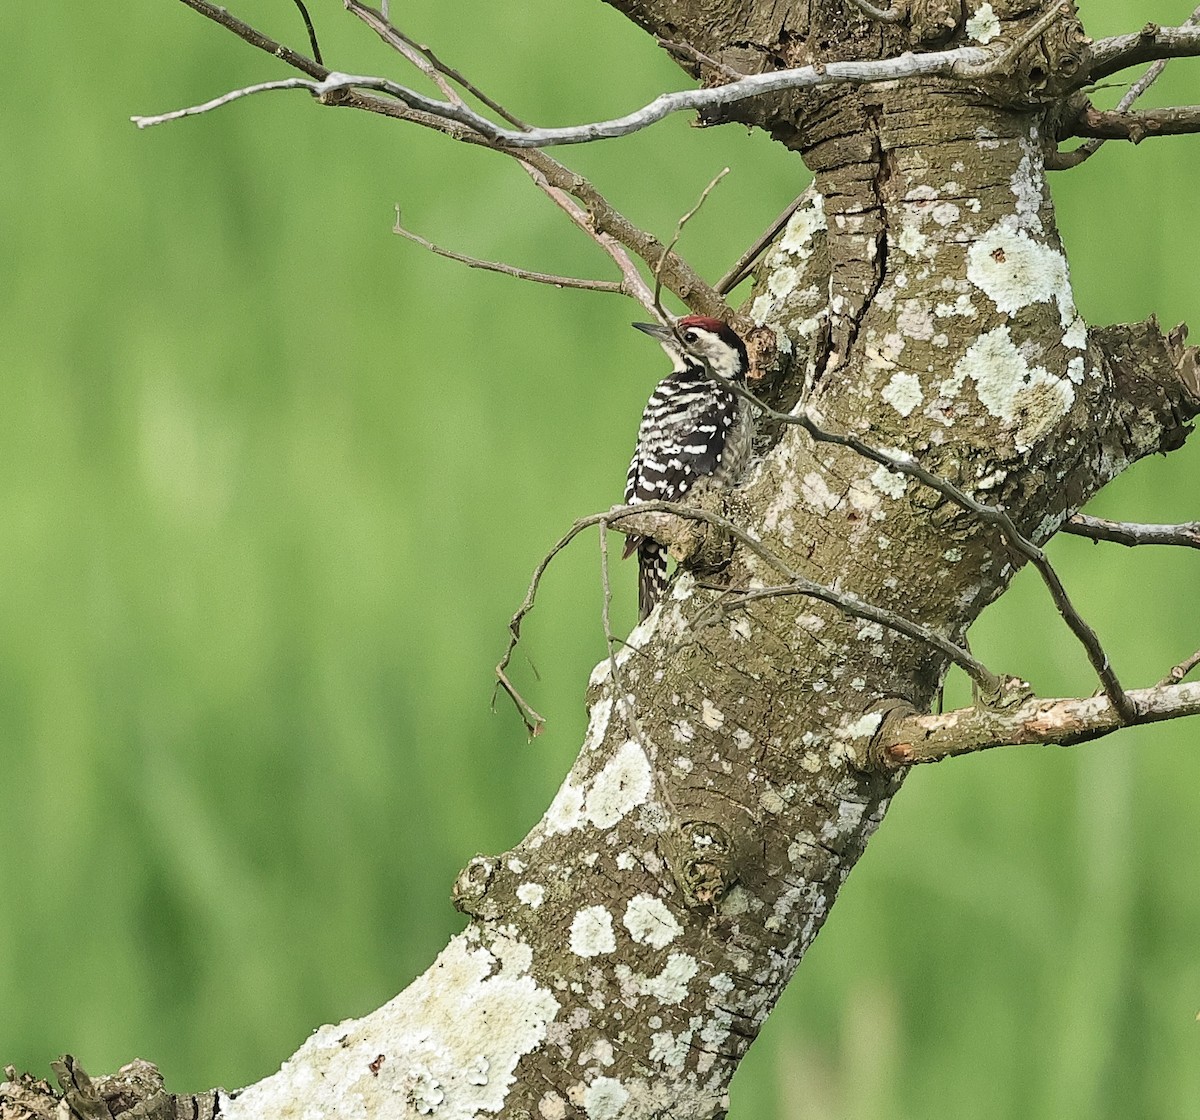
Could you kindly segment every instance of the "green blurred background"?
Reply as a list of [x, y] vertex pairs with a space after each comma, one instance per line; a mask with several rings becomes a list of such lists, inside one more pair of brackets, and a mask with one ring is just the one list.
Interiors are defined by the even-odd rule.
[[[448, 887], [470, 855], [511, 847], [537, 819], [573, 758], [583, 722], [583, 681], [602, 653], [594, 542], [558, 561], [526, 638], [542, 677], [516, 670], [550, 727], [530, 746], [512, 709], [489, 710], [493, 668], [533, 564], [571, 519], [617, 500], [638, 415], [661, 360], [627, 325], [638, 309], [615, 297], [533, 287], [432, 257], [389, 233], [395, 203], [418, 232], [462, 251], [552, 271], [608, 276], [607, 262], [506, 160], [362, 114], [317, 109], [303, 93], [264, 95], [202, 118], [138, 133], [128, 115], [176, 108], [286, 71], [172, 0], [141, 0], [124, 6], [7, 4], [8, 76], [0, 126], [3, 194], [0, 344], [5, 379], [0, 428], [0, 1060], [41, 1071], [64, 1049], [99, 1073], [138, 1055], [158, 1061], [175, 1089], [242, 1085], [272, 1072], [317, 1024], [367, 1012], [408, 984], [459, 926]], [[734, 1086], [735, 1119], [1194, 1117], [1200, 1104], [1199, 722], [1132, 731], [1077, 751], [1006, 751], [915, 772]], [[1054, 179], [1081, 307], [1092, 322], [1200, 317], [1199, 139], [1110, 147], [1085, 167]], [[405, 25], [531, 120], [564, 124], [624, 111], [683, 81], [645, 36], [597, 0], [413, 6]], [[562, 153], [640, 224], [666, 235], [720, 166], [734, 169], [684, 235], [683, 251], [715, 277], [804, 184], [803, 168], [767, 138], [736, 129], [697, 131], [680, 117], [630, 139]], [[1197, 557], [1064, 540], [1051, 551], [1129, 684], [1149, 684], [1198, 645]], [[1029, 575], [978, 626], [974, 646], [993, 666], [1028, 676], [1044, 694], [1090, 692], [1095, 681]], [[1196, 519], [1200, 444], [1139, 467], [1094, 504], [1099, 513], [1152, 520]], [[328, 59], [338, 69], [404, 71], [335, 0], [311, 3]], [[1093, 35], [1184, 18], [1182, 4], [1138, 8], [1109, 0], [1084, 6]], [[236, 11], [299, 48], [304, 34], [288, 0], [242, 0]], [[1178, 62], [1148, 103], [1197, 101], [1199, 63]], [[632, 621], [632, 579], [621, 572], [621, 625]]]

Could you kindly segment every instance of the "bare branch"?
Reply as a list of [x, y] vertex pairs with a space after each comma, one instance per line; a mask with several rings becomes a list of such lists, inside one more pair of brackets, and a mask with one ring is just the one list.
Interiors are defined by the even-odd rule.
[[290, 89], [304, 89], [314, 92], [325, 83], [298, 78], [289, 78], [273, 81], [265, 82], [229, 91], [225, 94], [202, 103], [154, 116], [133, 116], [129, 119], [140, 129], [185, 118], [191, 116], [200, 115], [257, 93]]
[[1076, 514], [1061, 527], [1063, 532], [1090, 538], [1097, 541], [1107, 541], [1128, 546], [1147, 545], [1167, 545], [1188, 547], [1200, 549], [1200, 520], [1176, 525], [1134, 523], [1113, 521], [1081, 514]]
[[1200, 663], [1200, 650], [1197, 650], [1193, 655], [1173, 667], [1170, 671], [1159, 683], [1159, 687], [1181, 683]]
[[1093, 138], [1100, 141], [1112, 139], [1126, 140], [1136, 144], [1149, 137], [1200, 133], [1200, 106], [1192, 105], [1130, 112], [1119, 110], [1104, 111], [1089, 107], [1074, 121], [1071, 131], [1073, 135]]
[[[870, 761], [875, 765], [892, 768], [930, 762], [1007, 745], [1048, 745], [1071, 746], [1097, 739], [1129, 725], [1105, 696], [1058, 699], [1031, 699], [1010, 712], [987, 711], [972, 707], [935, 715], [899, 712], [885, 720], [872, 746]], [[1200, 714], [1200, 683], [1162, 685], [1129, 693], [1138, 711], [1137, 723], [1151, 723]]]
[[[204, 104], [163, 114], [131, 117], [140, 129], [205, 112], [249, 95], [277, 90], [303, 88], [319, 99], [345, 90], [371, 90], [389, 94], [411, 109], [459, 123], [498, 145], [517, 148], [534, 148], [585, 143], [631, 135], [677, 112], [706, 110], [769, 93], [842, 84], [861, 85], [926, 76], [954, 76], [972, 79], [990, 74], [1015, 51], [1024, 49], [1033, 28], [1001, 55], [973, 46], [880, 60], [836, 62], [754, 75], [724, 85], [662, 94], [641, 108], [621, 117], [564, 128], [530, 128], [524, 132], [504, 128], [466, 106], [426, 96], [384, 77], [331, 72], [321, 80], [262, 83], [236, 90]], [[1041, 31], [1048, 18], [1044, 16], [1033, 25]], [[1058, 8], [1048, 13], [1058, 19]], [[198, 0], [184, 0], [194, 6]]]
[[1190, 21], [1178, 27], [1163, 27], [1150, 22], [1138, 33], [1098, 40], [1092, 47], [1092, 63], [1086, 74], [1081, 76], [1079, 84], [1093, 83], [1123, 69], [1159, 59], [1200, 55], [1200, 28]]
[[725, 296], [740, 284], [753, 268], [759, 258], [773, 242], [778, 234], [803, 202], [806, 195], [804, 191], [788, 205], [746, 251], [737, 260], [715, 286], [715, 290]]
[[1083, 646], [1090, 662], [1114, 708], [1130, 723], [1136, 719], [1137, 712], [1116, 675], [1097, 635], [1074, 607], [1053, 566], [1043, 550], [1020, 532], [1006, 510], [979, 501], [952, 483], [923, 468], [907, 454], [887, 452], [866, 443], [853, 435], [834, 433], [821, 428], [806, 409], [791, 413], [783, 413], [771, 408], [743, 386], [722, 377], [710, 369], [709, 376], [758, 408], [767, 417], [782, 423], [801, 427], [817, 442], [844, 447], [890, 470], [916, 479], [998, 530], [1014, 550], [1035, 566], [1048, 589], [1057, 611]]
[[[576, 520], [568, 531], [555, 543], [536, 567], [525, 597], [509, 624], [510, 637], [505, 653], [496, 667], [497, 688], [503, 688], [514, 701], [531, 737], [539, 732], [544, 721], [518, 693], [506, 673], [520, 639], [522, 622], [533, 609], [542, 578], [553, 559], [583, 531], [598, 525], [602, 533], [611, 527], [623, 532], [622, 521], [635, 519], [641, 529], [643, 515], [665, 513], [689, 521], [701, 521], [729, 535], [788, 581], [786, 586], [756, 590], [722, 590], [738, 597], [730, 604], [717, 603], [717, 610], [735, 609], [762, 597], [805, 596], [824, 601], [855, 617], [876, 623], [929, 646], [956, 663], [973, 679], [980, 701], [986, 704], [1009, 704], [1015, 688], [1024, 684], [1013, 678], [1004, 679], [991, 672], [971, 654], [937, 632], [886, 609], [869, 604], [855, 596], [811, 581], [790, 567], [755, 536], [713, 511], [666, 501], [651, 501], [613, 507], [608, 511]], [[602, 556], [606, 563], [607, 551], [602, 547]]]
[[702, 191], [695, 205], [681, 217], [677, 223], [675, 231], [670, 241], [664, 249], [655, 267], [655, 284], [653, 294], [654, 305], [661, 322], [670, 321], [662, 306], [661, 299], [662, 279], [661, 275], [662, 267], [667, 258], [667, 254], [673, 251], [687, 222], [701, 209], [709, 195], [729, 172], [729, 167], [725, 167], [716, 175]]
[[[482, 91], [461, 73], [441, 60], [427, 45], [416, 42], [390, 23], [386, 14], [377, 12], [355, 0], [343, 0], [345, 7], [369, 26], [386, 42], [425, 72], [452, 101], [462, 103], [445, 79], [456, 83], [515, 127], [523, 131], [528, 129], [528, 125]], [[413, 51], [422, 56], [422, 62], [413, 57]]]
[[233, 33], [251, 45], [282, 60], [287, 64], [317, 79], [323, 79], [329, 72], [324, 66], [286, 47], [233, 16], [223, 8], [206, 0], [180, 0], [184, 4]]
[[[1016, 688], [1020, 689], [1025, 683], [1013, 678], [1006, 682], [989, 670], [966, 650], [933, 631], [883, 608], [873, 606], [849, 594], [837, 591], [799, 576], [786, 585], [749, 589], [725, 589], [725, 594], [713, 607], [713, 622], [721, 623], [731, 614], [757, 601], [789, 597], [808, 597], [834, 605], [850, 616], [877, 623], [914, 640], [927, 643], [965, 671], [976, 687], [981, 702], [989, 706], [999, 703]], [[697, 622], [697, 628], [706, 623], [705, 619]]]
[[729, 80], [738, 80], [748, 75], [735, 69], [699, 50], [689, 43], [672, 41], [656, 36], [658, 44], [676, 59], [686, 61], [698, 66], [702, 64], [710, 66]]
[[308, 11], [302, 0], [292, 0], [300, 12], [308, 34], [314, 60], [319, 64], [323, 64], [323, 60], [315, 30]]
[[503, 263], [484, 260], [455, 252], [436, 245], [402, 225], [400, 207], [396, 206], [396, 221], [392, 231], [437, 255], [463, 263], [470, 267], [496, 272], [507, 276], [562, 288], [571, 288], [620, 294], [628, 294], [623, 282], [576, 278], [532, 271]]
[[624, 278], [622, 285], [623, 293], [634, 297], [652, 316], [658, 314], [656, 301], [654, 295], [624, 248], [609, 234], [594, 227], [591, 214], [576, 203], [566, 191], [552, 184], [545, 174], [532, 162], [521, 158], [520, 163], [533, 181], [572, 221], [584, 234], [596, 242], [613, 260], [621, 271]]
[[466, 104], [444, 75], [415, 43], [391, 24], [386, 17], [370, 8], [360, 4], [355, 0], [343, 0], [345, 8], [365, 23], [387, 44], [409, 61], [432, 81], [452, 103], [461, 106]]
[[[607, 234], [609, 242], [599, 242], [610, 256], [622, 245], [653, 270], [661, 260], [660, 273], [664, 285], [694, 312], [725, 319], [732, 316], [728, 304], [684, 259], [670, 251], [663, 259], [663, 245], [654, 235], [640, 228], [613, 207], [589, 180], [539, 149], [520, 151], [495, 143], [474, 130], [442, 116], [417, 111], [393, 99], [347, 90], [330, 96], [324, 104], [363, 110], [429, 128], [457, 141], [497, 151], [518, 160], [540, 186], [543, 181], [560, 193], [558, 197], [574, 196], [586, 211], [566, 212], [590, 235]], [[208, 0], [182, 0], [185, 4], [257, 48], [283, 60], [307, 74], [323, 80], [330, 72], [257, 31]], [[631, 291], [645, 306], [652, 307], [647, 288], [626, 253], [615, 257]], [[489, 105], [494, 104], [463, 78], [460, 84]], [[462, 77], [436, 59], [433, 63], [455, 81]], [[519, 128], [527, 126], [496, 108]], [[638, 283], [645, 292], [638, 296]]]

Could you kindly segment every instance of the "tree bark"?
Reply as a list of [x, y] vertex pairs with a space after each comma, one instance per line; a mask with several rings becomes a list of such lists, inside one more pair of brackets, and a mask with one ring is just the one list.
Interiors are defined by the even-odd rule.
[[[730, 615], [715, 610], [724, 589], [771, 586], [779, 578], [757, 555], [738, 547], [723, 568], [681, 572], [668, 601], [631, 635], [620, 655], [597, 666], [588, 688], [589, 726], [579, 757], [545, 817], [512, 852], [475, 858], [456, 882], [455, 902], [472, 920], [413, 985], [369, 1017], [319, 1029], [276, 1075], [218, 1103], [225, 1118], [289, 1116], [623, 1118], [723, 1116], [731, 1077], [824, 920], [907, 773], [876, 750], [881, 729], [929, 710], [948, 665], [930, 646], [796, 594], [759, 600]], [[1195, 352], [1153, 322], [1089, 330], [1076, 310], [1042, 165], [1058, 107], [1087, 50], [1073, 14], [1054, 23], [1011, 67], [972, 86], [942, 78], [780, 95], [739, 103], [713, 117], [758, 126], [795, 151], [815, 176], [814, 186], [761, 267], [748, 315], [774, 338], [782, 363], [762, 389], [780, 409], [804, 405], [822, 426], [904, 454], [988, 504], [1003, 506], [1026, 535], [1041, 544], [1113, 477], [1142, 457], [1179, 448], [1200, 405]], [[979, 612], [1003, 593], [1021, 562], [997, 531], [934, 490], [839, 447], [817, 446], [799, 426], [766, 424], [759, 461], [725, 512], [805, 576], [920, 623], [960, 644]], [[877, 23], [841, 1], [611, 0], [642, 27], [744, 73], [837, 59], [879, 58], [986, 35], [951, 2], [912, 0], [905, 23]], [[996, 1], [997, 33], [1014, 37], [1039, 13]]]

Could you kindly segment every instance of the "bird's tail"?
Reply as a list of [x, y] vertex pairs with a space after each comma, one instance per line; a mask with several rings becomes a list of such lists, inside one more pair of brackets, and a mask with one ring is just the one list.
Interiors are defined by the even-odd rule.
[[645, 620], [662, 597], [667, 585], [667, 553], [665, 548], [657, 542], [643, 537], [638, 544], [639, 574], [638, 598], [639, 602], [639, 621]]

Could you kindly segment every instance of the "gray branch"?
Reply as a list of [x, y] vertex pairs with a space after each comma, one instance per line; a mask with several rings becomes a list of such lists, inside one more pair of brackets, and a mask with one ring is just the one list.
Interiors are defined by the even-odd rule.
[[1062, 526], [1063, 532], [1096, 540], [1117, 543], [1130, 547], [1141, 545], [1157, 545], [1180, 546], [1200, 549], [1200, 521], [1177, 524], [1149, 524], [1113, 521], [1081, 514], [1076, 514]]
[[[1009, 712], [995, 712], [972, 707], [934, 715], [898, 711], [884, 722], [871, 749], [871, 762], [887, 769], [930, 762], [1007, 745], [1048, 745], [1071, 746], [1097, 739], [1129, 726], [1105, 696], [1059, 699], [1031, 699]], [[1200, 714], [1200, 683], [1161, 685], [1128, 693], [1138, 708], [1137, 723], [1151, 723]]]

